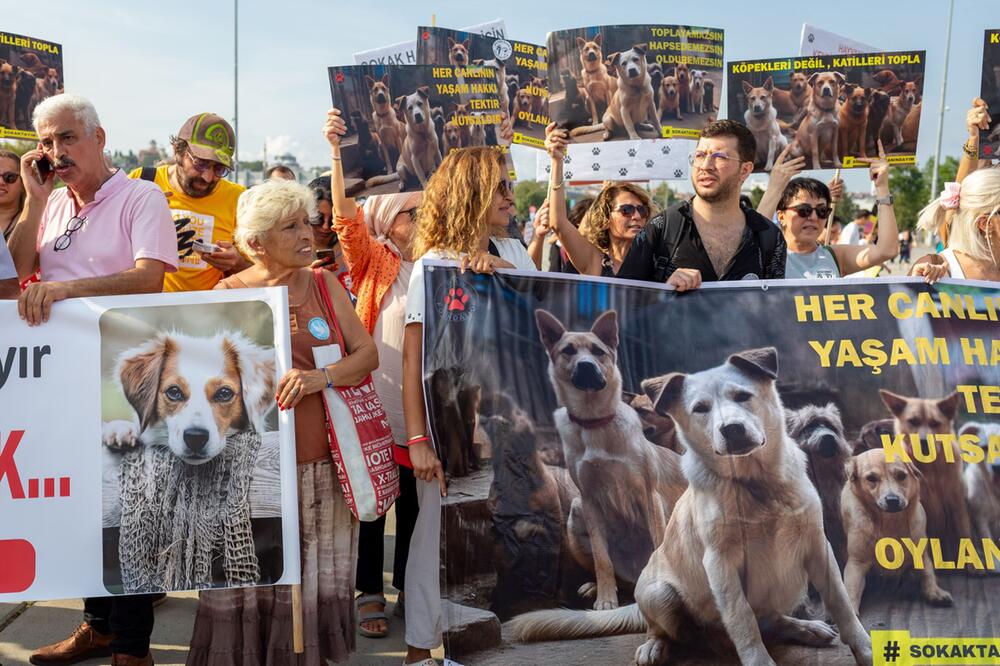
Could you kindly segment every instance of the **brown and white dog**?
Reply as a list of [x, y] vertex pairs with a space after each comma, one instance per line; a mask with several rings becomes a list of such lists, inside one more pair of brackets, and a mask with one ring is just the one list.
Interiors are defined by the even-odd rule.
[[887, 113], [883, 121], [880, 134], [886, 151], [901, 145], [904, 141], [902, 133], [903, 125], [912, 108], [920, 101], [919, 76], [916, 81], [902, 83], [898, 95], [891, 97]]
[[[848, 559], [844, 573], [844, 583], [855, 612], [860, 609], [867, 575], [875, 563], [876, 544], [881, 538], [912, 539], [916, 544], [926, 537], [926, 517], [921, 502], [921, 474], [913, 464], [899, 461], [887, 462], [885, 454], [881, 449], [872, 449], [851, 458], [848, 464], [848, 482], [842, 490], [841, 507], [844, 527], [848, 535]], [[927, 603], [937, 606], [951, 606], [952, 595], [938, 586], [929, 548], [924, 549], [921, 576], [921, 595]]]
[[515, 124], [526, 125], [529, 129], [532, 128], [532, 111], [533, 97], [527, 88], [522, 88], [517, 91], [515, 98], [515, 110], [516, 108]]
[[780, 114], [793, 117], [798, 115], [807, 105], [811, 89], [808, 83], [808, 78], [805, 73], [798, 72], [791, 74], [788, 91], [776, 87], [773, 91], [773, 104]]
[[704, 101], [704, 84], [706, 77], [704, 71], [693, 69], [690, 71], [691, 79], [689, 89], [691, 100], [692, 113], [702, 114], [706, 112]]
[[722, 365], [689, 375], [676, 372], [642, 384], [654, 396], [655, 409], [674, 418], [687, 448], [681, 463], [689, 485], [676, 505], [662, 542], [641, 574], [635, 590], [636, 604], [610, 611], [545, 610], [520, 616], [509, 622], [514, 637], [527, 641], [647, 632], [647, 641], [635, 651], [637, 666], [657, 666], [668, 662], [671, 643], [682, 641], [692, 625], [724, 629], [734, 645], [742, 664], [774, 664], [761, 635], [820, 647], [831, 643], [838, 633], [824, 622], [801, 620], [789, 615], [803, 599], [810, 582], [816, 589], [858, 664], [872, 664], [871, 640], [852, 609], [834, 557], [823, 532], [821, 502], [806, 473], [806, 457], [785, 432], [784, 411], [776, 387], [778, 353], [772, 348], [749, 350], [731, 356]]
[[582, 547], [591, 552], [597, 587], [595, 609], [618, 608], [616, 573], [622, 560], [637, 560], [636, 574], [650, 554], [635, 552], [637, 543], [648, 542], [650, 553], [661, 543], [672, 508], [686, 486], [680, 470], [680, 455], [645, 440], [641, 422], [635, 411], [622, 401], [622, 378], [617, 363], [619, 339], [617, 313], [609, 310], [597, 318], [589, 332], [569, 332], [557, 318], [545, 310], [536, 310], [535, 316], [541, 340], [549, 355], [549, 377], [560, 406], [553, 416], [562, 443], [567, 469], [580, 493], [580, 504], [574, 507], [573, 519], [585, 525], [589, 543]]
[[470, 64], [469, 53], [469, 47], [470, 41], [469, 39], [459, 42], [450, 37], [448, 39], [449, 51], [448, 55], [449, 63], [453, 66], [463, 68]]
[[396, 103], [404, 114], [406, 133], [397, 170], [400, 181], [400, 191], [405, 191], [409, 182], [416, 180], [422, 188], [426, 188], [426, 182], [442, 161], [439, 144], [431, 117], [428, 86], [421, 86], [412, 94], [397, 98]]
[[976, 536], [980, 538], [991, 539], [1000, 538], [1000, 424], [967, 423], [960, 431], [959, 436], [971, 435], [978, 438], [980, 446], [984, 451], [983, 460], [979, 462], [966, 464], [963, 476], [966, 495]]
[[571, 136], [577, 136], [604, 129], [603, 138], [606, 142], [619, 130], [624, 129], [630, 139], [635, 140], [642, 139], [636, 126], [640, 123], [649, 123], [659, 136], [659, 123], [654, 106], [652, 84], [647, 69], [645, 44], [639, 44], [626, 51], [608, 55], [608, 62], [615, 72], [618, 84], [601, 124], [571, 129]]
[[805, 114], [794, 137], [801, 152], [810, 158], [807, 168], [822, 168], [822, 158], [827, 155], [835, 168], [841, 167], [838, 145], [839, 136], [838, 105], [841, 89], [845, 82], [845, 77], [839, 72], [817, 72], [810, 75], [808, 82], [811, 91]]
[[275, 357], [273, 349], [261, 348], [240, 333], [228, 332], [205, 338], [176, 333], [162, 334], [144, 344], [123, 353], [119, 358], [116, 374], [126, 398], [137, 414], [139, 421], [110, 421], [103, 425], [103, 443], [111, 449], [124, 449], [142, 445], [167, 447], [177, 458], [191, 465], [198, 465], [210, 461], [225, 449], [227, 436], [231, 431], [250, 430], [264, 432], [265, 416], [275, 404]]
[[848, 155], [863, 158], [867, 158], [866, 143], [868, 120], [868, 104], [873, 90], [849, 83], [844, 86], [845, 100], [841, 106], [838, 116], [839, 130], [838, 148], [841, 160]]
[[745, 123], [753, 134], [756, 142], [755, 166], [762, 167], [766, 171], [770, 171], [778, 154], [787, 146], [787, 138], [782, 134], [777, 119], [777, 113], [772, 104], [773, 78], [769, 75], [762, 86], [756, 87], [744, 80], [742, 84], [747, 106], [744, 116]]
[[367, 75], [365, 79], [369, 87], [369, 97], [373, 109], [372, 118], [372, 125], [379, 138], [383, 160], [388, 174], [396, 170], [406, 133], [405, 125], [400, 121], [392, 104], [393, 100], [389, 86], [390, 76], [386, 74], [378, 81]]
[[[914, 450], [918, 445], [923, 453], [934, 453], [933, 462], [914, 462], [923, 477], [922, 504], [927, 516], [927, 533], [929, 537], [942, 539], [946, 548], [957, 550], [959, 538], [972, 538], [972, 527], [966, 500], [962, 474], [961, 450], [955, 434], [954, 423], [960, 398], [956, 392], [942, 399], [926, 399], [901, 396], [883, 389], [880, 396], [894, 418], [894, 436], [903, 436], [904, 446], [910, 457], [914, 459]], [[952, 449], [946, 454], [945, 448]]]
[[577, 44], [580, 50], [580, 58], [583, 76], [583, 85], [586, 92], [591, 115], [591, 123], [595, 125], [601, 122], [601, 115], [602, 111], [598, 105], [602, 104], [605, 110], [610, 104], [612, 96], [617, 89], [617, 80], [609, 74], [602, 51], [602, 37], [599, 32], [591, 42], [577, 36]]

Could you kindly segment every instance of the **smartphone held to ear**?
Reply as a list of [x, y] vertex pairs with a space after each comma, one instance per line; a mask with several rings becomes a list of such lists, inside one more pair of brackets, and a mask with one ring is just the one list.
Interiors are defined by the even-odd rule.
[[192, 242], [192, 247], [195, 251], [205, 253], [212, 253], [216, 252], [220, 249], [218, 245], [198, 239]]
[[42, 157], [32, 162], [31, 167], [37, 180], [40, 184], [44, 185], [47, 180], [54, 170], [51, 163], [47, 157], [43, 155]]

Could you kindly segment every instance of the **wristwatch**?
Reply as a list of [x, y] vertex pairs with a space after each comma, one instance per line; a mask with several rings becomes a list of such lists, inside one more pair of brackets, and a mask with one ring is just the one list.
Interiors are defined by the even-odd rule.
[[877, 198], [875, 201], [876, 204], [880, 206], [883, 205], [892, 205], [894, 201], [894, 196], [891, 192], [890, 194], [883, 198]]

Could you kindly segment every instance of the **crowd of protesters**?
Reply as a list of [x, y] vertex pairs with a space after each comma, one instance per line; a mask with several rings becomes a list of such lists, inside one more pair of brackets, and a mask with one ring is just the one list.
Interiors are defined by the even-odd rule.
[[[277, 408], [295, 409], [305, 653], [292, 653], [292, 597], [287, 587], [206, 591], [201, 594], [187, 664], [317, 664], [345, 660], [355, 647], [355, 636], [384, 637], [390, 631], [382, 577], [385, 519], [359, 525], [348, 510], [331, 463], [320, 393], [326, 385], [353, 386], [371, 372], [396, 442], [408, 446], [412, 469], [401, 469], [392, 584], [400, 593], [395, 612], [406, 619], [407, 664], [435, 665], [430, 652], [441, 644], [442, 617], [438, 583], [441, 498], [447, 493], [444, 471], [429, 436], [421, 372], [424, 259], [451, 259], [476, 272], [544, 270], [659, 282], [687, 292], [707, 281], [798, 278], [813, 279], [869, 275], [902, 253], [907, 261], [913, 236], [898, 229], [884, 152], [867, 162], [877, 201], [846, 224], [832, 216], [844, 184], [799, 176], [805, 159], [779, 155], [766, 191], [755, 210], [739, 192], [753, 169], [755, 139], [743, 125], [726, 119], [708, 124], [690, 155], [693, 197], [659, 211], [646, 190], [631, 183], [607, 183], [597, 195], [568, 208], [562, 165], [569, 136], [553, 124], [545, 132], [552, 177], [547, 197], [531, 221], [533, 233], [528, 245], [509, 233], [515, 198], [501, 148], [475, 147], [450, 152], [421, 192], [371, 196], [361, 204], [346, 195], [339, 143], [347, 128], [337, 108], [329, 110], [323, 132], [331, 147], [331, 173], [302, 187], [286, 167], [270, 169], [266, 183], [246, 189], [226, 179], [235, 161], [236, 137], [226, 120], [212, 113], [199, 113], [186, 120], [173, 138], [170, 163], [125, 174], [106, 165], [106, 133], [92, 104], [81, 96], [60, 94], [37, 105], [33, 119], [40, 143], [22, 155], [0, 150], [0, 297], [18, 300], [18, 313], [28, 325], [44, 325], [59, 300], [76, 297], [275, 286], [288, 288], [290, 317], [303, 321], [320, 318], [342, 329], [346, 348], [337, 364], [317, 368], [310, 350], [316, 342], [303, 327], [291, 339], [293, 367], [278, 383]], [[930, 282], [949, 277], [1000, 282], [1000, 171], [978, 158], [978, 132], [991, 121], [983, 102], [976, 99], [967, 117], [969, 134], [957, 178], [920, 213], [919, 227], [946, 240], [941, 251], [918, 258], [908, 270]], [[32, 664], [68, 664], [108, 654], [118, 666], [150, 665], [155, 594], [85, 599], [83, 621], [71, 636], [35, 651]], [[319, 279], [333, 304], [326, 308]]]

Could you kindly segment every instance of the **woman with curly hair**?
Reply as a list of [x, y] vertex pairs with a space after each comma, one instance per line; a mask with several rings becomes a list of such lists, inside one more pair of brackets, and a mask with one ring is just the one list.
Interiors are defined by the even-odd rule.
[[563, 130], [558, 130], [553, 122], [546, 128], [546, 147], [551, 157], [551, 182], [549, 196], [550, 226], [554, 229], [572, 264], [566, 267], [566, 272], [575, 267], [579, 274], [612, 277], [616, 275], [635, 238], [655, 212], [650, 196], [644, 190], [630, 183], [616, 183], [607, 185], [589, 207], [587, 214], [587, 224], [578, 229], [569, 222], [563, 190], [563, 160], [568, 140]]
[[403, 664], [435, 666], [430, 651], [440, 645], [442, 628], [439, 575], [441, 497], [446, 494], [444, 471], [430, 438], [425, 407], [422, 374], [422, 325], [424, 317], [424, 262], [433, 259], [455, 260], [475, 272], [492, 273], [496, 268], [536, 269], [521, 241], [508, 237], [507, 225], [514, 206], [512, 186], [507, 177], [507, 168], [502, 150], [494, 147], [475, 147], [451, 151], [428, 182], [422, 203], [417, 212], [417, 227], [413, 256], [419, 258], [414, 265], [408, 289], [403, 350], [403, 407], [409, 455], [416, 481], [419, 510], [411, 541], [405, 579], [407, 655]]

